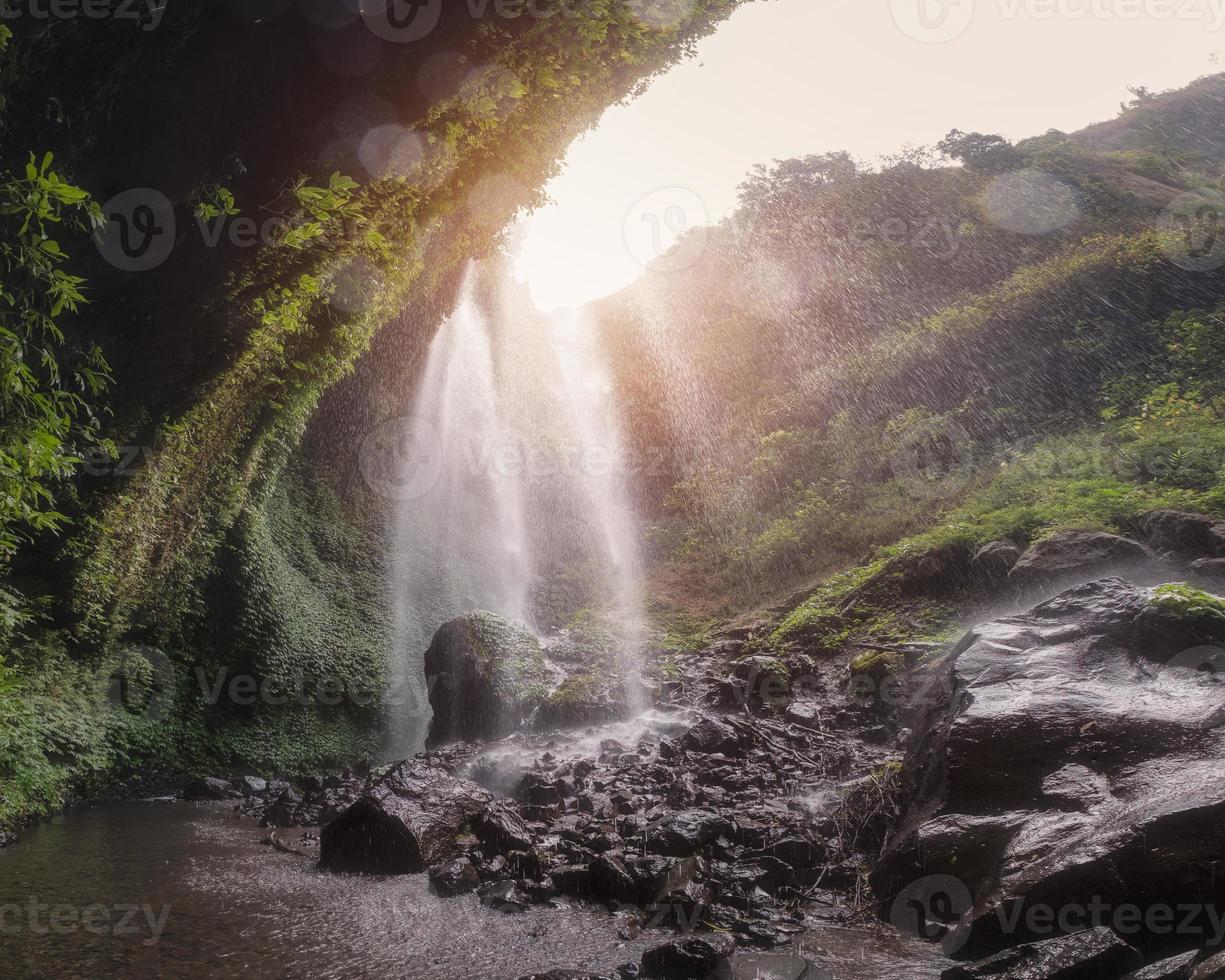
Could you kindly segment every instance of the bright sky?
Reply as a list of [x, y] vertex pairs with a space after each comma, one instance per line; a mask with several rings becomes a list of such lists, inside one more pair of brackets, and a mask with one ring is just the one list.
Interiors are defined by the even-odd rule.
[[737, 186], [755, 163], [840, 149], [868, 159], [910, 144], [935, 144], [950, 128], [999, 132], [1014, 140], [1056, 128], [1067, 131], [1116, 115], [1130, 84], [1163, 91], [1218, 69], [1212, 58], [1225, 52], [1225, 0], [758, 0], [741, 9], [699, 47], [698, 55], [659, 80], [637, 101], [609, 109], [596, 129], [569, 149], [565, 170], [547, 189], [554, 202], [523, 219], [515, 268], [543, 309], [578, 305], [621, 288], [643, 273], [644, 263], [666, 248], [685, 225], [716, 222], [735, 208]]

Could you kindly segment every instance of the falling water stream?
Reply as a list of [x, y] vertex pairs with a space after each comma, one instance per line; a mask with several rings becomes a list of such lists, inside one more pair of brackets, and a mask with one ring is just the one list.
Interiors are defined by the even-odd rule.
[[421, 749], [430, 716], [421, 659], [435, 631], [445, 622], [474, 609], [489, 610], [541, 632], [549, 625], [537, 607], [537, 594], [551, 573], [585, 555], [608, 585], [601, 605], [627, 625], [623, 656], [632, 662], [639, 653], [642, 610], [637, 524], [629, 503], [618, 423], [608, 371], [590, 326], [575, 313], [549, 317], [522, 307], [504, 323], [491, 320], [488, 275], [474, 264], [467, 272], [457, 307], [432, 341], [415, 390], [412, 413], [404, 422], [401, 489], [392, 557], [394, 616], [392, 663], [395, 696], [389, 714], [388, 755], [401, 756]]

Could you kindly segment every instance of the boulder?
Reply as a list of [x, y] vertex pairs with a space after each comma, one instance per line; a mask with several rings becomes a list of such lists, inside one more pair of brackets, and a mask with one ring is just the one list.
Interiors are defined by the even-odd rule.
[[970, 563], [970, 578], [974, 585], [985, 591], [994, 591], [1007, 583], [1010, 573], [1023, 554], [1024, 549], [1014, 541], [1003, 539], [991, 542], [981, 547], [973, 556]]
[[1157, 551], [1185, 558], [1225, 558], [1225, 523], [1201, 514], [1170, 510], [1159, 510], [1147, 514], [1140, 522], [1141, 533], [1147, 542]]
[[1198, 956], [1198, 951], [1192, 950], [1185, 953], [1164, 959], [1154, 964], [1149, 965], [1126, 975], [1123, 980], [1190, 980], [1193, 966]]
[[1143, 961], [1141, 955], [1108, 928], [1104, 926], [1007, 950], [978, 963], [950, 968], [941, 973], [941, 980], [1035, 980], [1042, 978], [1053, 980], [1101, 980], [1108, 977], [1118, 977], [1135, 968]]
[[[946, 915], [916, 923], [931, 939], [942, 935], [946, 951], [968, 959], [1051, 936], [1032, 926], [1028, 909], [1080, 907], [1065, 928], [1098, 926], [1086, 910], [1095, 899], [1108, 909], [1216, 903], [1219, 890], [1208, 870], [1225, 858], [1225, 684], [1190, 661], [1181, 643], [1225, 643], [1225, 604], [1187, 589], [1144, 589], [1115, 578], [1078, 586], [1024, 613], [978, 627], [932, 666], [931, 698], [917, 713], [902, 776], [905, 810], [871, 877], [876, 894], [886, 897], [882, 911], [900, 925], [910, 905], [940, 904]], [[943, 879], [941, 902], [929, 903], [925, 883]]]
[[320, 866], [328, 870], [380, 874], [422, 873], [430, 865], [447, 863], [456, 856], [456, 835], [482, 815], [493, 798], [491, 794], [475, 784], [453, 776], [420, 760], [401, 762], [371, 786], [368, 792], [321, 830]]
[[430, 703], [434, 713], [427, 740], [430, 746], [458, 740], [494, 740], [516, 729], [546, 699], [553, 678], [546, 666], [540, 641], [525, 627], [511, 623], [489, 612], [474, 612], [444, 624], [435, 635], [424, 657], [425, 676], [430, 684]]
[[515, 914], [525, 912], [529, 907], [531, 899], [521, 890], [516, 882], [508, 880], [483, 885], [478, 892], [483, 906], [508, 914]]
[[430, 880], [435, 892], [444, 897], [452, 897], [469, 893], [477, 889], [481, 883], [476, 869], [468, 858], [462, 857], [431, 869]]
[[229, 781], [218, 777], [207, 777], [191, 781], [182, 792], [183, 799], [189, 801], [217, 801], [241, 798], [241, 794]]
[[233, 785], [243, 796], [248, 798], [263, 795], [268, 791], [268, 781], [260, 777], [247, 775], [233, 780]]
[[612, 978], [604, 974], [598, 974], [587, 971], [578, 971], [563, 969], [557, 969], [544, 972], [532, 973], [521, 976], [516, 980], [612, 980]]
[[703, 980], [736, 950], [735, 939], [722, 933], [709, 936], [671, 942], [650, 949], [642, 956], [642, 969], [645, 976], [661, 980]]
[[1209, 956], [1194, 966], [1190, 972], [1188, 980], [1221, 980], [1225, 975], [1225, 950]]
[[681, 738], [681, 747], [688, 751], [706, 754], [722, 753], [733, 754], [743, 745], [740, 733], [729, 724], [708, 716], [684, 733]]
[[712, 809], [695, 808], [664, 816], [649, 828], [647, 838], [647, 849], [669, 856], [686, 857], [694, 855], [715, 842], [721, 835], [732, 831], [731, 822]]
[[1008, 577], [1010, 583], [1024, 589], [1056, 589], [1106, 575], [1135, 571], [1153, 565], [1158, 557], [1139, 542], [1110, 533], [1073, 531], [1061, 533], [1042, 540], [1030, 547], [1013, 566]]
[[1215, 590], [1219, 590], [1225, 586], [1225, 558], [1211, 558], [1194, 561], [1190, 567], [1193, 580]]

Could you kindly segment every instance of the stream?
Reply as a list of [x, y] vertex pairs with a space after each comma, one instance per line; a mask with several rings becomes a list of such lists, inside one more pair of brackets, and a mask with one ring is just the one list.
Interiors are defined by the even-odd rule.
[[[0, 852], [0, 961], [4, 975], [59, 978], [130, 977], [399, 977], [411, 980], [509, 980], [524, 973], [560, 967], [611, 970], [674, 936], [651, 930], [629, 940], [617, 935], [624, 922], [596, 908], [536, 909], [514, 916], [483, 908], [474, 896], [445, 900], [431, 894], [426, 875], [375, 878], [326, 874], [309, 861], [259, 844], [266, 832], [227, 805], [152, 801], [107, 804], [71, 811], [27, 830], [19, 844]], [[839, 980], [919, 980], [940, 975], [932, 949], [877, 926], [818, 926], [790, 947], [827, 966]]]

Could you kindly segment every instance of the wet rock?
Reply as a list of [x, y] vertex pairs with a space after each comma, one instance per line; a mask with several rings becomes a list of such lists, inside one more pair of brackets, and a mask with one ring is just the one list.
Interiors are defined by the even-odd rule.
[[443, 625], [436, 633], [424, 657], [425, 676], [433, 681], [429, 700], [434, 712], [427, 741], [431, 746], [450, 741], [497, 738], [519, 727], [543, 700], [550, 680], [539, 641], [530, 631], [488, 612], [474, 612]]
[[950, 935], [966, 958], [987, 956], [1017, 944], [1047, 937], [1029, 928], [1025, 908], [1132, 904], [1144, 907], [1213, 903], [1219, 888], [1206, 870], [1225, 857], [1225, 685], [1169, 662], [1176, 654], [1177, 614], [1160, 606], [1161, 593], [1109, 578], [1071, 589], [1027, 612], [976, 628], [933, 667], [937, 695], [917, 716], [903, 774], [906, 810], [871, 876], [877, 895], [895, 895], [934, 874], [955, 877], [973, 901]]
[[300, 797], [291, 789], [284, 789], [264, 811], [259, 824], [263, 827], [280, 827], [284, 828], [297, 826], [302, 823], [298, 816], [302, 802]]
[[1221, 980], [1225, 975], [1225, 952], [1217, 952], [1196, 965], [1190, 972], [1189, 980]]
[[320, 865], [328, 870], [385, 874], [416, 873], [454, 858], [455, 836], [485, 812], [493, 796], [475, 784], [449, 775], [446, 771], [418, 760], [401, 763], [372, 785], [368, 792], [322, 830]]
[[444, 897], [451, 897], [469, 893], [477, 889], [480, 884], [480, 878], [475, 867], [467, 857], [457, 859], [447, 864], [435, 867], [430, 872], [430, 881], [436, 893]]
[[19, 837], [17, 833], [0, 831], [0, 849], [12, 846], [19, 842]]
[[833, 980], [833, 973], [809, 960], [794, 956], [756, 953], [739, 953], [720, 963], [707, 980], [759, 980], [766, 977], [776, 980]]
[[984, 977], [999, 980], [1029, 980], [1033, 978], [1057, 978], [1061, 980], [1096, 980], [1100, 978], [1120, 976], [1137, 967], [1142, 961], [1140, 954], [1106, 927], [1100, 926], [1093, 929], [1011, 949], [977, 963], [948, 969], [941, 974], [941, 980], [979, 980]]
[[1023, 549], [1016, 542], [1004, 539], [993, 541], [981, 547], [973, 556], [970, 563], [970, 578], [977, 587], [986, 591], [992, 591], [1006, 584], [1010, 573], [1023, 554]]
[[633, 902], [637, 895], [637, 887], [634, 878], [620, 859], [616, 855], [604, 854], [597, 857], [589, 866], [590, 884], [591, 892], [597, 897], [606, 901], [612, 900], [628, 902]]
[[1225, 558], [1215, 558], [1197, 560], [1190, 565], [1193, 580], [1202, 585], [1209, 588], [1218, 589], [1225, 585]]
[[484, 847], [486, 855], [503, 854], [511, 850], [529, 850], [536, 843], [532, 833], [519, 815], [500, 802], [493, 802], [473, 820], [473, 831]]
[[706, 937], [670, 942], [647, 951], [642, 958], [642, 969], [645, 976], [661, 980], [699, 980], [706, 977], [736, 950], [735, 940], [730, 936], [718, 934]]
[[190, 801], [219, 801], [239, 798], [241, 794], [227, 780], [216, 777], [206, 777], [191, 782], [182, 791], [183, 799]]
[[814, 701], [796, 701], [788, 705], [785, 711], [784, 716], [787, 721], [802, 728], [818, 731], [822, 730], [822, 722], [819, 707]]
[[1198, 955], [1197, 951], [1193, 950], [1186, 953], [1164, 959], [1154, 964], [1146, 966], [1127, 975], [1123, 980], [1190, 980], [1193, 966]]
[[482, 905], [504, 913], [513, 914], [525, 912], [530, 905], [530, 899], [514, 881], [501, 881], [482, 886], [479, 890], [480, 898]]
[[550, 874], [552, 880], [558, 889], [565, 894], [580, 896], [588, 894], [592, 891], [590, 868], [586, 865], [565, 864], [554, 868]]
[[233, 782], [234, 787], [245, 797], [261, 796], [268, 791], [268, 783], [265, 779], [255, 776], [243, 776], [235, 779]]
[[1171, 510], [1159, 510], [1146, 515], [1140, 522], [1141, 532], [1147, 542], [1158, 551], [1186, 558], [1225, 558], [1225, 523], [1201, 514]]
[[705, 809], [690, 809], [666, 816], [650, 828], [647, 843], [648, 848], [664, 855], [686, 857], [696, 854], [716, 841], [722, 833], [731, 833], [732, 827], [731, 822], [713, 810]]
[[717, 719], [707, 717], [684, 733], [680, 743], [682, 748], [688, 751], [706, 754], [720, 753], [729, 755], [735, 753], [742, 745], [741, 735], [730, 725]]
[[1103, 532], [1064, 532], [1038, 542], [1029, 548], [1016, 563], [1009, 574], [1009, 582], [1022, 588], [1051, 589], [1062, 587], [1104, 575], [1140, 570], [1156, 562], [1156, 555], [1143, 545], [1131, 539]]

